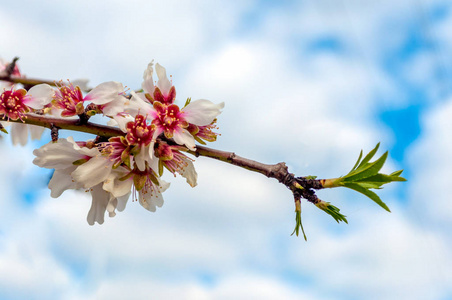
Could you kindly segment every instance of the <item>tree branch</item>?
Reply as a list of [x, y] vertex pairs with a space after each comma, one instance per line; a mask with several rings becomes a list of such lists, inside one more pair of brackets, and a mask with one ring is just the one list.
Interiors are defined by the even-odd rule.
[[[293, 174], [289, 173], [286, 164], [282, 162], [272, 165], [259, 162], [236, 155], [234, 152], [228, 152], [210, 148], [205, 146], [197, 145], [195, 151], [187, 150], [187, 152], [197, 157], [202, 156], [211, 158], [225, 162], [254, 172], [260, 173], [270, 178], [274, 178], [294, 192], [303, 189], [307, 190], [311, 188], [322, 188], [319, 180], [308, 180], [303, 177], [296, 178]], [[40, 126], [51, 129], [68, 130], [83, 132], [106, 138], [117, 136], [125, 136], [125, 133], [118, 128], [98, 124], [90, 122], [84, 122], [80, 119], [64, 119], [29, 113], [22, 120], [10, 120], [10, 122], [14, 122]], [[0, 114], [0, 119], [7, 117]], [[300, 195], [306, 194], [306, 190]]]
[[[378, 145], [362, 159], [362, 151], [353, 169], [346, 175], [338, 178], [324, 179], [317, 180], [315, 176], [297, 177], [288, 172], [288, 168], [284, 162], [271, 165], [244, 158], [232, 152], [223, 151], [197, 145], [195, 152], [186, 148], [187, 152], [197, 157], [202, 156], [218, 160], [255, 172], [260, 173], [270, 178], [274, 178], [291, 190], [295, 202], [296, 224], [294, 232], [298, 236], [300, 228], [306, 238], [301, 222], [301, 209], [300, 202], [301, 196], [335, 219], [338, 223], [341, 221], [347, 223], [346, 216], [340, 213], [339, 208], [318, 198], [314, 190], [326, 188], [345, 187], [352, 189], [368, 197], [389, 212], [389, 209], [379, 196], [369, 189], [380, 189], [382, 185], [396, 181], [406, 181], [401, 175], [402, 170], [387, 174], [379, 173], [387, 157], [387, 152], [374, 162], [370, 161], [378, 149]], [[58, 138], [58, 131], [62, 129], [89, 133], [97, 136], [94, 143], [116, 136], [125, 136], [126, 134], [117, 128], [89, 122], [90, 115], [95, 114], [95, 109], [90, 107], [91, 103], [85, 108], [85, 112], [79, 115], [77, 119], [59, 118], [44, 116], [41, 110], [28, 114], [17, 120], [9, 121], [45, 127], [51, 129], [51, 136], [54, 143]], [[22, 84], [27, 89], [35, 85], [44, 83], [53, 86], [57, 86], [56, 82], [33, 78], [16, 77], [12, 75], [17, 59], [16, 57], [8, 67], [5, 75], [0, 76], [0, 81]], [[162, 135], [157, 139], [170, 143], [175, 143]], [[6, 132], [1, 123], [0, 124], [0, 131]], [[8, 117], [0, 114], [0, 120]]]
[[[119, 129], [114, 127], [97, 124], [90, 122], [85, 122], [78, 119], [61, 118], [49, 117], [37, 114], [26, 114], [25, 119], [24, 117], [22, 122], [20, 119], [16, 120], [9, 120], [9, 122], [24, 123], [26, 124], [35, 125], [51, 129], [53, 127], [60, 129], [76, 131], [88, 133], [99, 136], [107, 138], [117, 136], [126, 135]], [[6, 119], [6, 116], [0, 114], [0, 119]]]
[[20, 77], [8, 75], [4, 75], [6, 76], [0, 76], [0, 81], [4, 81], [16, 84], [22, 84], [25, 86], [34, 86], [40, 84], [47, 84], [52, 86], [56, 86], [56, 85], [55, 81], [51, 81], [47, 80], [32, 78]]

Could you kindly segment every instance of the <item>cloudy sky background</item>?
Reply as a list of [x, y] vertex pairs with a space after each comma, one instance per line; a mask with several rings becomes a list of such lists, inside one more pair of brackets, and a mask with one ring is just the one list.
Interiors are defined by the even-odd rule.
[[38, 1], [10, 1], [2, 3], [0, 11], [0, 55], [5, 61], [19, 55], [21, 71], [29, 76], [57, 80], [88, 78], [91, 86], [110, 80], [120, 81], [132, 89], [140, 87], [143, 71], [152, 59], [166, 67], [172, 76], [181, 102], [187, 97], [227, 103], [218, 123], [222, 136], [211, 146], [266, 163], [287, 162], [292, 173], [327, 178], [343, 175], [351, 168], [361, 149], [370, 150], [379, 141], [391, 154], [385, 171], [404, 169], [408, 183], [390, 185], [379, 193], [393, 212], [388, 213], [360, 194], [344, 190], [320, 191], [319, 197], [340, 207], [349, 220], [349, 225], [337, 223], [312, 205], [303, 202], [303, 222], [309, 241], [290, 236], [294, 223], [294, 209], [290, 192], [274, 180], [229, 165], [204, 158], [197, 159], [198, 186], [192, 190], [181, 178], [167, 177], [173, 184], [164, 194], [166, 204], [155, 213], [150, 213], [131, 201], [125, 211], [99, 225], [89, 226], [86, 221], [91, 198], [83, 192], [66, 191], [60, 199], [52, 199], [46, 186], [50, 173], [33, 165], [32, 150], [48, 142], [49, 135], [24, 147], [13, 147], [7, 135], [0, 141], [0, 178], [2, 195], [0, 199], [0, 299], [122, 299], [126, 296], [141, 299], [452, 299], [451, 175], [452, 131], [452, 7], [449, 1], [260, 1], [54, 1]]

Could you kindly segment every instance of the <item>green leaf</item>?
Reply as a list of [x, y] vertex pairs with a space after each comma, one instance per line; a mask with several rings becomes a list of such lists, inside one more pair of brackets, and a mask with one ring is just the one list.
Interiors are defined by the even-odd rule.
[[366, 182], [359, 182], [359, 185], [367, 189], [371, 189], [369, 188], [376, 189], [382, 189], [381, 187], [382, 183], [376, 183], [370, 182], [364, 181]]
[[378, 173], [378, 174], [365, 178], [358, 180], [353, 181], [355, 182], [359, 182], [359, 183], [363, 182], [375, 184], [378, 184], [378, 186], [389, 183], [395, 181], [406, 181], [406, 179], [402, 177], [389, 175]]
[[[398, 177], [402, 174], [403, 170], [398, 170], [400, 171], [396, 171], [390, 174], [389, 176], [397, 176]], [[400, 178], [402, 178], [401, 176]], [[405, 180], [406, 182], [406, 179]]]
[[381, 200], [377, 194], [362, 186], [358, 183], [357, 183], [348, 182], [343, 185], [346, 187], [352, 189], [368, 197], [384, 209], [390, 212], [390, 210], [385, 203]]
[[338, 224], [341, 220], [342, 221], [348, 224], [348, 222], [345, 215], [344, 215], [340, 213], [340, 209], [337, 207], [328, 202], [322, 201], [321, 199], [321, 201], [315, 204], [318, 208], [322, 210], [326, 213], [333, 217]]
[[302, 225], [301, 216], [301, 211], [296, 211], [296, 225], [294, 230], [291, 235], [292, 236], [295, 232], [296, 236], [299, 236], [299, 232], [300, 228], [301, 228], [305, 241], [307, 241], [307, 237], [304, 231], [304, 229]]
[[387, 158], [389, 152], [385, 152], [379, 159], [372, 163], [367, 164], [357, 168], [356, 170], [351, 173], [355, 173], [353, 174], [349, 174], [343, 177], [345, 182], [346, 181], [356, 181], [363, 178], [367, 178], [369, 177], [377, 174], [383, 166]]
[[358, 159], [350, 172], [354, 171], [358, 166], [363, 155], [363, 150], [361, 150]]
[[359, 165], [358, 168], [362, 166], [371, 160], [378, 150], [380, 145], [380, 143], [377, 143], [376, 147], [367, 154], [366, 156]]

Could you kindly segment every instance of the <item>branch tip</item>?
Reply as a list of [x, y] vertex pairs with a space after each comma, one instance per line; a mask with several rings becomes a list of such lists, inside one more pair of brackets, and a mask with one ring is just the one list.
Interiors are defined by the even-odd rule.
[[13, 73], [15, 68], [16, 68], [16, 63], [19, 59], [19, 57], [14, 57], [11, 63], [8, 64], [5, 70], [6, 70], [7, 76], [7, 77], [11, 77]]

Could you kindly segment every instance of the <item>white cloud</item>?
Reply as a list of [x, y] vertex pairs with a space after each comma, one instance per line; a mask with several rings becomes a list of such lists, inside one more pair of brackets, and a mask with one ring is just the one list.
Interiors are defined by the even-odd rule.
[[344, 298], [389, 299], [440, 299], [445, 296], [445, 291], [450, 291], [452, 279], [448, 271], [452, 265], [452, 261], [449, 256], [450, 244], [444, 240], [444, 236], [421, 225], [416, 225], [405, 216], [405, 208], [393, 206], [393, 214], [371, 212], [367, 209], [359, 211], [359, 215], [354, 216], [352, 228], [347, 230], [346, 236], [338, 236], [322, 231], [316, 232], [310, 240], [309, 249], [302, 254], [296, 249], [291, 249], [292, 261], [296, 261], [299, 271], [309, 273], [316, 287], [328, 286], [330, 292], [336, 293]]
[[133, 290], [134, 299], [147, 299], [151, 298], [160, 299], [182, 299], [186, 300], [221, 299], [301, 299], [315, 299], [309, 292], [303, 291], [283, 284], [277, 279], [263, 277], [255, 274], [238, 273], [227, 277], [214, 284], [202, 284], [201, 282], [191, 281], [186, 282], [176, 285], [160, 280], [157, 278], [150, 280], [143, 280], [143, 278], [131, 278], [131, 283], [126, 283], [120, 278], [103, 283], [96, 292], [94, 296], [88, 297], [84, 295], [84, 299], [123, 299], [129, 297], [131, 290]]
[[[59, 199], [49, 199], [46, 191], [33, 207], [9, 200], [21, 197], [9, 186], [20, 177], [2, 172], [1, 226], [0, 277], [6, 281], [11, 295], [27, 285], [27, 297], [33, 294], [78, 298], [123, 298], [133, 290], [137, 298], [151, 295], [187, 299], [257, 298], [314, 299], [359, 297], [440, 298], [450, 287], [450, 241], [442, 231], [429, 227], [431, 221], [439, 227], [450, 220], [447, 183], [449, 164], [444, 162], [451, 151], [448, 140], [450, 108], [448, 104], [435, 109], [426, 117], [425, 134], [413, 154], [413, 170], [420, 170], [411, 184], [416, 207], [394, 205], [395, 199], [386, 200], [395, 213], [387, 214], [364, 197], [346, 192], [327, 191], [318, 194], [342, 207], [351, 225], [337, 225], [313, 206], [303, 203], [303, 219], [309, 242], [289, 236], [293, 225], [293, 209], [290, 192], [272, 179], [204, 158], [198, 158], [199, 187], [192, 189], [181, 180], [174, 180], [171, 189], [165, 193], [165, 205], [153, 215], [131, 201], [125, 210], [101, 226], [88, 227], [85, 220], [91, 200], [83, 193], [67, 192]], [[134, 87], [139, 86], [142, 72], [148, 61], [154, 57], [174, 75], [179, 101], [189, 96], [227, 102], [219, 121], [223, 136], [213, 146], [268, 163], [287, 161], [291, 169], [304, 175], [337, 176], [351, 167], [360, 149], [370, 150], [376, 142], [391, 143], [389, 135], [374, 123], [375, 109], [392, 105], [379, 102], [376, 93], [393, 100], [401, 93], [382, 70], [379, 59], [385, 49], [400, 45], [407, 22], [413, 19], [407, 1], [383, 5], [347, 2], [344, 9], [322, 4], [304, 4], [289, 11], [281, 9], [263, 12], [261, 23], [237, 35], [243, 15], [257, 8], [250, 1], [239, 5], [225, 4], [220, 11], [210, 1], [189, 1], [175, 9], [175, 2], [129, 3], [114, 1], [107, 7], [93, 2], [89, 12], [82, 1], [70, 10], [76, 18], [64, 23], [65, 27], [49, 30], [61, 16], [43, 24], [38, 17], [18, 22], [13, 15], [1, 12], [1, 19], [12, 26], [0, 28], [11, 39], [1, 56], [11, 58], [20, 48], [21, 64], [26, 75], [41, 77], [88, 77], [95, 81], [116, 79]], [[345, 54], [305, 54], [303, 48], [318, 36], [337, 35], [345, 45]], [[31, 162], [31, 149], [1, 147], [1, 157], [17, 156]], [[33, 172], [22, 160], [2, 160], [2, 170], [22, 169]], [[442, 173], [428, 190], [423, 188], [428, 175]], [[202, 272], [211, 275], [213, 283], [205, 283], [200, 279]], [[419, 70], [428, 69], [428, 60], [419, 59]], [[66, 5], [49, 6], [49, 12], [57, 13]], [[438, 205], [425, 204], [432, 192]], [[45, 278], [59, 281], [59, 288], [54, 289]], [[407, 215], [414, 212], [424, 223], [416, 226], [416, 216]], [[284, 271], [293, 274], [292, 282], [283, 276]], [[396, 30], [389, 32], [396, 20], [401, 24]], [[300, 40], [301, 47], [290, 44], [296, 39]], [[413, 80], [423, 81], [423, 77], [413, 74]], [[299, 279], [303, 289], [294, 284]]]
[[447, 101], [437, 105], [425, 113], [422, 120], [423, 133], [413, 147], [410, 157], [410, 165], [416, 172], [414, 175], [410, 197], [413, 202], [413, 207], [416, 211], [421, 212], [423, 217], [427, 217], [423, 222], [431, 222], [440, 228], [451, 226], [452, 205], [450, 198], [452, 191], [450, 183], [450, 177], [452, 166], [452, 160], [450, 156], [452, 152], [452, 140], [449, 135], [452, 131], [452, 98]]

